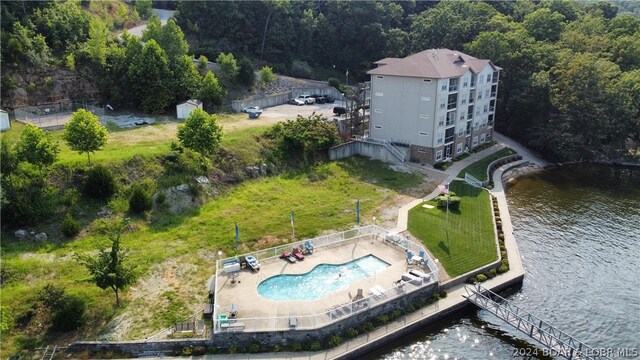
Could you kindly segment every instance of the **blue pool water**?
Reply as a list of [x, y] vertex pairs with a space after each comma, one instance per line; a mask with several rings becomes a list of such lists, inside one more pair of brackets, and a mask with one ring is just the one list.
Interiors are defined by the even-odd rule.
[[261, 282], [258, 286], [258, 293], [263, 297], [270, 300], [313, 300], [321, 298], [348, 287], [353, 282], [365, 278], [374, 276], [374, 273], [378, 272], [390, 266], [391, 265], [372, 255], [368, 255], [343, 264], [321, 264], [315, 267], [309, 272], [304, 274], [288, 275], [278, 275], [267, 279]]

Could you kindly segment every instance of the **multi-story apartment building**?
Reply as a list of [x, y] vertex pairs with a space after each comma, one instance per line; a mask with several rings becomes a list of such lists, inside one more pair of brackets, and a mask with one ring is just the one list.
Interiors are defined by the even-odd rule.
[[374, 62], [378, 67], [367, 72], [371, 77], [370, 137], [384, 139], [394, 143], [409, 147], [411, 161], [432, 164], [452, 158], [492, 139], [499, 75], [501, 68], [494, 65], [490, 60], [478, 59], [464, 53], [447, 49], [430, 49], [402, 58], [387, 58]]

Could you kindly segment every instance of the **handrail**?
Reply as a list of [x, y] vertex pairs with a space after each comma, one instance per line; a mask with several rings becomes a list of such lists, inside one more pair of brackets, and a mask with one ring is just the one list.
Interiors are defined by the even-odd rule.
[[406, 161], [403, 153], [394, 145], [386, 139], [382, 139], [367, 137], [357, 135], [353, 138], [357, 141], [379, 144], [384, 146], [395, 156], [402, 162]]

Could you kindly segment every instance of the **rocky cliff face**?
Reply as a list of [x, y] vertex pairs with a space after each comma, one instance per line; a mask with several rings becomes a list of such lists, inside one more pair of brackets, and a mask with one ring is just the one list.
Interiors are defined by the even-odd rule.
[[84, 75], [77, 71], [48, 67], [46, 68], [36, 68], [8, 69], [2, 73], [2, 91], [1, 104], [2, 108], [12, 109], [23, 106], [34, 106], [48, 104], [64, 103], [72, 101], [91, 101], [99, 99], [99, 90], [91, 76]]

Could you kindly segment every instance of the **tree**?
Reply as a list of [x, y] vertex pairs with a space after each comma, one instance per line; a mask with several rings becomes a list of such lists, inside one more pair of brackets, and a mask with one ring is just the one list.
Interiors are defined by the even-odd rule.
[[525, 16], [523, 23], [524, 26], [531, 35], [537, 40], [554, 42], [558, 40], [564, 29], [565, 23], [565, 17], [561, 14], [557, 12], [553, 12], [547, 8], [541, 8], [532, 13]]
[[164, 51], [155, 40], [149, 40], [144, 46], [141, 53], [136, 56], [129, 68], [128, 72], [132, 88], [142, 109], [147, 112], [158, 113], [163, 111], [174, 99], [171, 89], [171, 84], [172, 74], [169, 68], [167, 56]]
[[116, 299], [116, 306], [119, 307], [119, 291], [124, 289], [135, 281], [135, 268], [126, 262], [127, 258], [127, 250], [120, 248], [121, 235], [123, 230], [127, 224], [127, 220], [123, 219], [115, 227], [111, 236], [111, 250], [99, 249], [97, 255], [79, 254], [75, 255], [76, 260], [85, 266], [88, 270], [94, 283], [103, 290], [109, 288], [114, 291]]
[[192, 61], [191, 57], [187, 55], [183, 55], [176, 59], [172, 68], [173, 76], [174, 74], [172, 87], [174, 96], [177, 101], [184, 101], [193, 98], [197, 93], [201, 81], [201, 77], [195, 65]]
[[208, 58], [206, 56], [202, 55], [200, 55], [200, 57], [198, 59], [198, 64], [197, 68], [198, 70], [201, 74], [205, 72], [207, 69], [208, 62]]
[[22, 133], [16, 147], [18, 156], [21, 161], [25, 161], [38, 167], [41, 174], [43, 167], [46, 167], [52, 164], [56, 161], [59, 151], [58, 144], [52, 139], [51, 134], [31, 124], [28, 124]]
[[87, 153], [88, 162], [90, 165], [90, 153], [100, 150], [106, 143], [108, 138], [108, 131], [99, 121], [98, 117], [92, 113], [84, 109], [80, 109], [73, 113], [70, 121], [64, 127], [63, 138], [72, 150], [82, 153]]
[[92, 18], [89, 23], [89, 37], [86, 44], [91, 58], [96, 64], [104, 65], [106, 60], [107, 45], [107, 30], [105, 24], [98, 18]]
[[222, 135], [222, 128], [217, 123], [216, 115], [211, 115], [200, 109], [194, 109], [184, 123], [179, 126], [177, 130], [177, 136], [180, 143], [187, 148], [195, 151], [205, 156], [214, 152], [218, 146]]
[[267, 66], [263, 66], [259, 71], [259, 74], [261, 82], [261, 86], [264, 88], [275, 81], [276, 77], [271, 67]]
[[216, 61], [220, 69], [221, 74], [225, 79], [230, 80], [235, 78], [238, 74], [239, 69], [235, 58], [232, 53], [224, 54], [226, 53], [222, 53], [217, 57]]
[[222, 87], [219, 83], [212, 71], [208, 71], [204, 77], [202, 83], [199, 95], [200, 100], [204, 102], [205, 106], [209, 107], [213, 105], [220, 105], [224, 96], [224, 91]]
[[9, 189], [11, 192], [13, 188], [13, 184], [11, 176], [17, 169], [18, 165], [18, 158], [13, 144], [9, 144], [5, 139], [0, 139], [0, 176], [4, 177], [6, 176], [9, 182]]
[[239, 69], [237, 78], [240, 83], [250, 88], [254, 86], [255, 80], [255, 72], [253, 64], [247, 57], [244, 57], [239, 60], [238, 65]]

